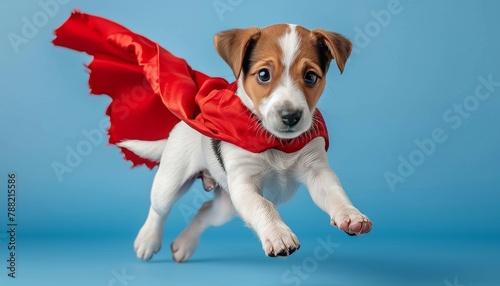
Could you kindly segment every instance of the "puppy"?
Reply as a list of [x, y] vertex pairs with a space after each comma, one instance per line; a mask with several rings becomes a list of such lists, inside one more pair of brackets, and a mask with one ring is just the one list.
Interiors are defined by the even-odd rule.
[[[214, 190], [214, 199], [204, 203], [191, 223], [171, 244], [173, 259], [178, 262], [187, 261], [196, 249], [201, 233], [209, 226], [218, 226], [227, 222], [237, 213], [258, 235], [265, 253], [270, 257], [290, 255], [300, 247], [298, 238], [283, 221], [275, 206], [291, 199], [301, 183], [307, 187], [315, 204], [330, 216], [330, 223], [351, 235], [365, 234], [371, 230], [372, 224], [367, 217], [355, 208], [345, 193], [338, 178], [329, 166], [325, 149], [325, 138], [316, 137], [296, 153], [287, 153], [274, 149], [258, 153], [252, 153], [229, 143], [213, 140], [192, 129], [184, 122], [179, 122], [170, 133], [168, 140], [152, 141], [128, 140], [118, 144], [142, 157], [160, 162], [152, 187], [150, 212], [133, 245], [138, 258], [148, 260], [161, 249], [163, 225], [174, 203], [188, 190], [195, 179], [201, 177], [207, 190]], [[352, 48], [351, 42], [340, 34], [317, 29], [311, 31], [297, 25], [279, 24], [260, 29], [256, 28], [229, 30], [216, 35], [214, 39], [216, 50], [231, 68], [238, 82], [237, 94], [243, 103], [259, 120], [260, 126], [276, 137], [283, 139], [294, 139], [314, 127], [314, 111], [326, 84], [326, 74], [333, 59], [341, 73]]]

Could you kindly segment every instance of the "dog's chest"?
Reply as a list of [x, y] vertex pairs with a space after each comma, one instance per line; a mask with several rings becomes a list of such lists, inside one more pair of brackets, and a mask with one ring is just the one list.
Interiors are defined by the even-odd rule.
[[252, 181], [261, 187], [265, 198], [276, 204], [284, 203], [290, 200], [296, 192], [298, 188], [297, 171], [297, 165], [301, 154], [289, 154], [273, 149], [265, 151], [261, 153], [255, 154], [227, 144], [223, 144], [220, 153], [212, 152], [212, 158], [208, 158], [208, 163], [209, 170], [213, 177], [221, 186], [227, 190], [228, 186], [228, 176], [239, 177], [252, 177]]
[[288, 171], [277, 171], [269, 173], [265, 176], [264, 180], [264, 184], [263, 193], [264, 197], [275, 204], [280, 204], [285, 203], [291, 199], [295, 194], [298, 188], [298, 183], [293, 177], [292, 172]]
[[291, 199], [296, 192], [298, 187], [297, 174], [296, 175], [297, 164], [299, 156], [295, 154], [289, 154], [275, 150], [269, 150], [261, 154], [262, 163], [261, 164], [265, 166], [266, 170], [263, 174], [263, 187], [264, 197], [276, 204], [284, 203]]

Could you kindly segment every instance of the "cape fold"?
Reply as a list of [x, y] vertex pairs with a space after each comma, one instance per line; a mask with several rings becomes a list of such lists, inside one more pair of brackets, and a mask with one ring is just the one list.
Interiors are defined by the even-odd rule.
[[[167, 138], [174, 126], [182, 120], [195, 130], [211, 138], [231, 143], [254, 153], [258, 153], [273, 148], [289, 153], [297, 151], [313, 139], [320, 136], [324, 138], [328, 149], [328, 134], [324, 120], [320, 112], [316, 109], [314, 124], [309, 131], [294, 139], [280, 139], [263, 129], [258, 120], [243, 104], [235, 92], [237, 88], [236, 82], [229, 83], [223, 78], [208, 76], [191, 68], [184, 59], [176, 57], [153, 41], [132, 32], [123, 26], [103, 18], [75, 11], [65, 23], [55, 31], [56, 37], [52, 42], [56, 45], [83, 52], [93, 56], [88, 68], [90, 72], [89, 85], [91, 94], [99, 95], [104, 94], [110, 96], [112, 100], [105, 113], [110, 117], [109, 143], [114, 144], [129, 139], [146, 140], [158, 140]], [[122, 147], [125, 159], [132, 161], [134, 166], [144, 164], [152, 169], [157, 163], [140, 157]]]

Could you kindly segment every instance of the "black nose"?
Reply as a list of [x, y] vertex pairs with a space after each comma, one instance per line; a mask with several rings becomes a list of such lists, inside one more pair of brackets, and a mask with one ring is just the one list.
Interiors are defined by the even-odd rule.
[[292, 111], [288, 110], [282, 110], [281, 113], [282, 122], [286, 125], [290, 127], [292, 127], [296, 125], [299, 121], [301, 118], [302, 112], [297, 110]]

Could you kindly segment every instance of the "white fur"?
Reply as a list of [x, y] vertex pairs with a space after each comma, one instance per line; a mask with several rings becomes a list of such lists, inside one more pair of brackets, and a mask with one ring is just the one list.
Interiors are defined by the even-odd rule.
[[[262, 116], [262, 123], [264, 127], [273, 134], [281, 138], [294, 138], [306, 131], [311, 127], [312, 121], [312, 117], [307, 104], [304, 93], [293, 81], [289, 72], [297, 56], [298, 51], [300, 48], [300, 40], [296, 30], [296, 25], [289, 25], [290, 32], [283, 35], [278, 41], [280, 47], [282, 51], [282, 56], [281, 61], [284, 67], [284, 71], [275, 90], [267, 98], [262, 101], [259, 107], [259, 111]], [[292, 110], [298, 110], [302, 111], [303, 115], [297, 125], [293, 126], [291, 130], [283, 131], [289, 127], [283, 125], [281, 111], [286, 106]]]
[[248, 95], [245, 90], [243, 86], [243, 71], [242, 71], [238, 79], [238, 90], [237, 88], [236, 94], [240, 99], [245, 106], [254, 113], [255, 113], [255, 107], [253, 102]]
[[[186, 261], [194, 252], [200, 236], [207, 227], [220, 225], [230, 220], [236, 211], [258, 235], [265, 253], [272, 256], [289, 254], [299, 248], [299, 242], [296, 236], [280, 217], [275, 205], [286, 202], [292, 198], [300, 184], [304, 184], [308, 189], [315, 204], [330, 216], [330, 223], [346, 231], [350, 231], [352, 225], [361, 226], [360, 234], [368, 231], [371, 224], [366, 216], [360, 213], [352, 204], [345, 193], [335, 173], [330, 169], [325, 150], [325, 141], [322, 137], [315, 138], [300, 150], [294, 153], [286, 153], [272, 148], [260, 153], [252, 153], [229, 143], [221, 142], [220, 153], [225, 166], [222, 166], [214, 152], [211, 139], [190, 128], [186, 123], [180, 121], [170, 133], [168, 140], [149, 142], [135, 140], [125, 141], [119, 144], [142, 157], [161, 161], [153, 183], [151, 194], [151, 205], [148, 216], [135, 241], [134, 246], [138, 258], [147, 260], [160, 250], [164, 223], [175, 201], [187, 191], [201, 170], [208, 170], [218, 184], [214, 192], [214, 199], [205, 203], [191, 223], [174, 241], [171, 245], [172, 254], [175, 261]], [[253, 111], [258, 107], [263, 116], [262, 123], [265, 128], [282, 138], [287, 136], [295, 137], [310, 128], [312, 120], [303, 92], [293, 84], [288, 71], [295, 59], [300, 42], [294, 26], [290, 25], [291, 31], [278, 40], [283, 52], [282, 61], [286, 68], [278, 86], [260, 106], [255, 107], [245, 91], [240, 76], [237, 94], [248, 108]], [[276, 117], [276, 111], [284, 101], [303, 111], [303, 117], [296, 126], [295, 132], [290, 132], [286, 135], [280, 132], [278, 122], [281, 116]]]
[[164, 140], [152, 141], [132, 140], [128, 140], [120, 142], [115, 145], [125, 148], [129, 150], [135, 150], [134, 153], [140, 157], [153, 161], [159, 162], [167, 141], [166, 139], [162, 139]]
[[[332, 224], [339, 226], [346, 222], [355, 223], [367, 221], [366, 217], [357, 210], [348, 199], [337, 177], [329, 167], [324, 146], [324, 139], [319, 137], [313, 140], [300, 150], [289, 154], [273, 149], [258, 153], [252, 153], [231, 144], [222, 142], [221, 149], [226, 171], [225, 173], [211, 149], [211, 139], [193, 130], [187, 124], [180, 122], [171, 133], [162, 155], [161, 162], [153, 183], [151, 195], [151, 206], [147, 220], [137, 236], [134, 245], [138, 258], [147, 260], [160, 250], [164, 222], [175, 201], [188, 190], [198, 172], [207, 168], [220, 186], [213, 201], [204, 204], [188, 228], [178, 236], [171, 246], [174, 259], [179, 262], [185, 261], [192, 255], [202, 232], [209, 226], [221, 225], [232, 218], [235, 210], [256, 233], [260, 239], [264, 250], [267, 254], [275, 255], [283, 251], [294, 250], [299, 247], [298, 239], [280, 217], [275, 205], [290, 200], [301, 183], [306, 185], [315, 203], [330, 216]], [[141, 153], [138, 149], [131, 149], [131, 151]], [[135, 148], [140, 144], [133, 144]]]
[[282, 58], [281, 60], [284, 66], [286, 71], [288, 71], [296, 57], [297, 53], [299, 49], [299, 45], [300, 41], [296, 31], [296, 25], [289, 24], [290, 32], [281, 37], [278, 41], [280, 46], [282, 50]]

